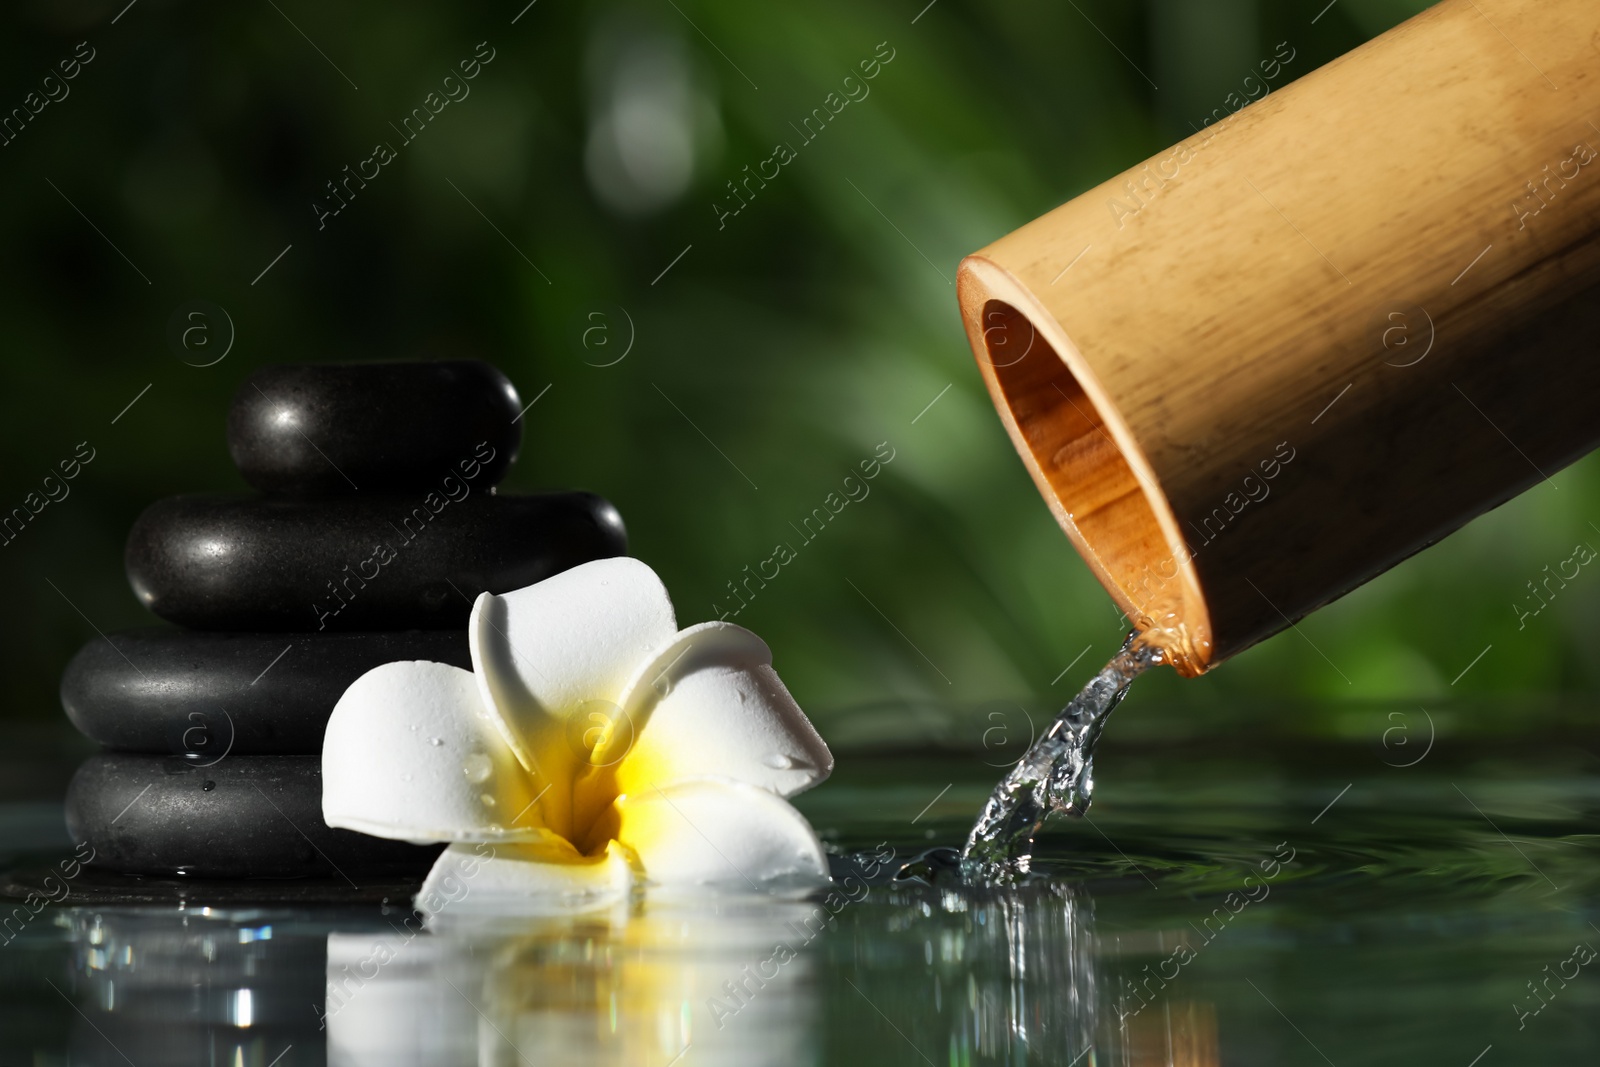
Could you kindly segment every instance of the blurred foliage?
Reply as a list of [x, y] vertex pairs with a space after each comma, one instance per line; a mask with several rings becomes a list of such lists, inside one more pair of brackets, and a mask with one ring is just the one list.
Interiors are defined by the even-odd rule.
[[[55, 715], [55, 678], [74, 649], [97, 633], [146, 623], [122, 576], [121, 539], [143, 505], [172, 492], [243, 488], [223, 445], [224, 410], [246, 371], [265, 362], [472, 355], [497, 362], [534, 404], [511, 487], [580, 486], [609, 495], [627, 518], [634, 552], [662, 571], [686, 623], [730, 605], [726, 585], [788, 541], [799, 553], [737, 618], [769, 640], [784, 678], [825, 729], [885, 700], [963, 707], [980, 730], [982, 703], [1002, 696], [1050, 707], [1110, 654], [1122, 635], [1116, 611], [1052, 521], [1011, 448], [971, 362], [951, 286], [957, 259], [1183, 136], [1284, 40], [1298, 52], [1285, 77], [1298, 78], [1426, 6], [1398, 0], [1086, 0], [883, 0], [751, 6], [726, 0], [415, 5], [211, 4], [164, 0], [19, 0], [2, 15], [0, 107], [15, 107], [82, 40], [96, 57], [0, 154], [5, 270], [1, 507], [11, 508], [85, 439], [97, 458], [0, 556], [10, 621], [0, 653], [9, 717]], [[1588, 694], [1600, 684], [1590, 639], [1600, 621], [1600, 580], [1588, 574], [1522, 631], [1511, 606], [1530, 579], [1600, 532], [1600, 466], [1590, 459], [1529, 493], [1201, 681], [1160, 677], [1138, 699], [1194, 713], [1320, 700], [1427, 701], [1447, 695]], [[495, 59], [322, 230], [312, 206], [345, 166], [360, 162], [483, 40]], [[173, 310], [198, 298], [226, 307], [238, 331], [232, 352], [212, 368], [186, 366], [166, 338]], [[794, 530], [883, 441], [896, 458], [812, 543]], [[869, 88], [805, 144], [796, 126], [868, 58], [893, 52]], [[727, 183], [769, 158], [780, 140], [798, 152], [736, 216]]]

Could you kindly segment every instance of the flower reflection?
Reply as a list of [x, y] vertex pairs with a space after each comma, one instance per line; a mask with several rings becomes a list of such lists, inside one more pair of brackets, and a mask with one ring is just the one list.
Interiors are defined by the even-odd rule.
[[693, 1065], [800, 1065], [817, 1063], [820, 1031], [812, 959], [797, 957], [748, 997], [736, 1021], [719, 1026], [713, 1005], [731, 983], [789, 933], [788, 926], [814, 910], [805, 903], [761, 901], [692, 911], [620, 906], [608, 912], [503, 923], [452, 924], [412, 938], [398, 932], [329, 935], [327, 950], [327, 1062], [348, 1067], [454, 1064], [663, 1065], [692, 1057]]

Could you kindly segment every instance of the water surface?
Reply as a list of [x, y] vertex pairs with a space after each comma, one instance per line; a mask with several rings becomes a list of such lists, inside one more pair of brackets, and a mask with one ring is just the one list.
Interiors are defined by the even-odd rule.
[[[317, 1064], [917, 1065], [1417, 1065], [1592, 1064], [1600, 1047], [1600, 961], [1575, 965], [1577, 945], [1600, 947], [1600, 763], [1589, 740], [1436, 744], [1416, 765], [1375, 743], [1385, 724], [1379, 709], [1370, 737], [1343, 744], [1244, 733], [1180, 745], [1108, 744], [1101, 750], [1097, 804], [1084, 820], [1053, 820], [1038, 837], [1031, 874], [1016, 886], [960, 889], [889, 877], [900, 863], [931, 847], [958, 848], [1000, 773], [982, 753], [840, 753], [834, 780], [797, 800], [841, 860], [835, 894], [802, 899], [723, 898], [692, 909], [643, 904], [574, 917], [420, 931], [405, 905], [108, 908], [70, 895], [0, 943], [0, 1064], [231, 1064], [270, 1067]], [[12, 861], [58, 860], [71, 850], [51, 846], [51, 805], [0, 810]]]

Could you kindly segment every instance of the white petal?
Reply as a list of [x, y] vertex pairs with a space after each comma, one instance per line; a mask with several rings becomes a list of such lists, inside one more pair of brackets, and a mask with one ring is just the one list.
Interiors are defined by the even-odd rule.
[[821, 845], [805, 818], [786, 801], [764, 789], [732, 781], [702, 779], [661, 785], [618, 801], [618, 840], [635, 854], [650, 885], [681, 888], [706, 886], [755, 891], [826, 884], [829, 868]]
[[563, 832], [572, 831], [567, 806], [575, 767], [587, 761], [591, 724], [616, 718], [616, 703], [638, 663], [669, 638], [677, 628], [670, 598], [656, 573], [637, 559], [618, 557], [585, 563], [528, 587], [500, 596], [482, 594], [473, 607], [468, 632], [471, 653], [484, 703], [494, 710], [503, 737], [526, 769], [554, 788], [543, 803], [548, 824]]
[[[633, 743], [616, 769], [619, 792], [637, 792], [641, 781], [662, 783], [688, 777], [719, 776], [755, 785], [788, 797], [823, 781], [834, 767], [831, 753], [774, 671], [768, 646], [753, 632], [726, 622], [707, 622], [682, 631], [641, 666], [622, 701], [628, 719], [615, 735], [619, 744]], [[636, 736], [626, 738], [629, 725]]]
[[473, 673], [450, 665], [424, 661], [399, 661], [372, 668], [349, 687], [334, 708], [326, 729], [322, 762], [323, 813], [326, 824], [382, 837], [413, 841], [460, 841], [534, 839], [544, 835], [530, 780], [484, 710]]
[[609, 906], [624, 898], [632, 887], [633, 875], [623, 850], [612, 845], [602, 857], [582, 858], [565, 841], [546, 845], [453, 845], [440, 855], [416, 896], [414, 905], [432, 919], [437, 916], [488, 916], [557, 914]]

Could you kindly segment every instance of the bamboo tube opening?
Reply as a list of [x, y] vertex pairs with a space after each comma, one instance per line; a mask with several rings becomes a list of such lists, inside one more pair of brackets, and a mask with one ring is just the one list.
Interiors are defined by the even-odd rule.
[[1060, 329], [1053, 322], [1039, 323], [1003, 299], [981, 298], [982, 371], [1017, 449], [1058, 521], [1132, 623], [1165, 649], [1178, 672], [1193, 677], [1209, 667], [1209, 621], [1183, 539], [1168, 534], [1160, 515], [1175, 532], [1169, 506], [1153, 476], [1141, 477], [1136, 468], [1148, 468], [1116, 413], [1088, 375], [1075, 374], [1069, 341], [1058, 350], [1045, 335]]

